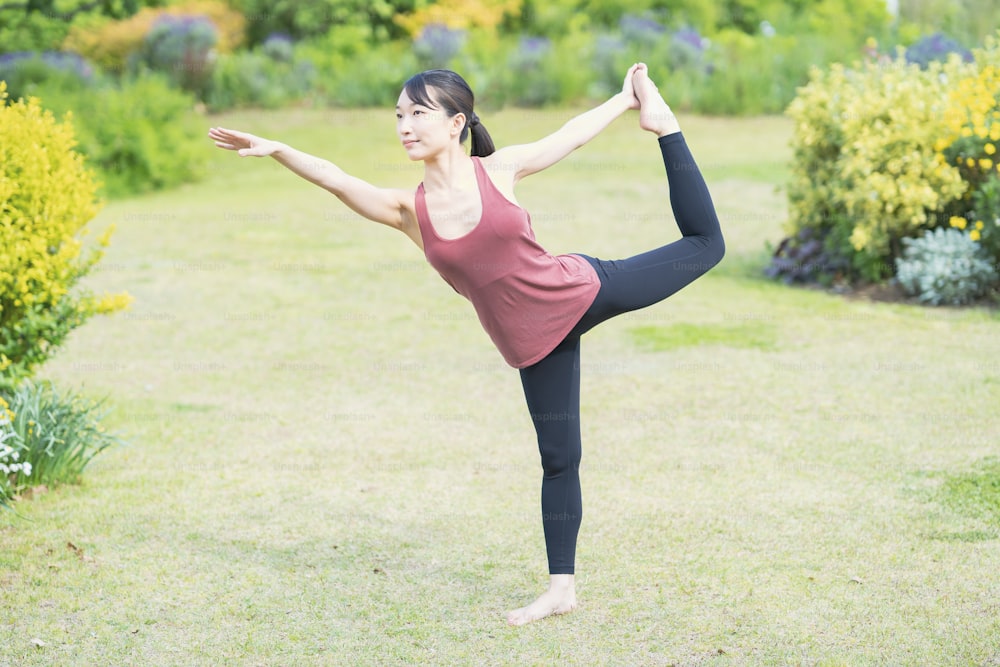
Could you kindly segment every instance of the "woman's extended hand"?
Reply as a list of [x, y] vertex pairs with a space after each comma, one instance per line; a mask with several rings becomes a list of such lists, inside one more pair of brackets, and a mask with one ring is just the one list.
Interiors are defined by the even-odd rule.
[[622, 95], [626, 97], [630, 102], [629, 109], [639, 109], [640, 105], [639, 101], [635, 94], [632, 79], [635, 72], [641, 67], [645, 67], [644, 63], [637, 63], [630, 67], [624, 79], [622, 91]]
[[208, 135], [215, 143], [217, 147], [228, 150], [235, 150], [242, 157], [250, 156], [257, 157], [263, 157], [271, 155], [282, 145], [278, 142], [265, 139], [248, 133], [213, 126], [209, 131]]

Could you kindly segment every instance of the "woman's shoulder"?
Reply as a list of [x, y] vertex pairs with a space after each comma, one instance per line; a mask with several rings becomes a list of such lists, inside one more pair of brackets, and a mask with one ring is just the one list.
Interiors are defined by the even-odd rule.
[[520, 167], [515, 155], [506, 149], [500, 149], [489, 155], [479, 158], [484, 169], [489, 175], [495, 186], [506, 196], [512, 200], [513, 190]]

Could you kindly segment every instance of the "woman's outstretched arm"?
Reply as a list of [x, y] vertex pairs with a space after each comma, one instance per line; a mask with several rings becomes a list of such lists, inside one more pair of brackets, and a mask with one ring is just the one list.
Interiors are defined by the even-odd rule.
[[377, 187], [363, 180], [350, 175], [329, 161], [310, 155], [279, 142], [266, 139], [244, 132], [216, 127], [209, 130], [209, 136], [219, 148], [237, 151], [241, 157], [271, 157], [297, 175], [331, 192], [352, 209], [366, 218], [402, 230], [405, 191]]
[[570, 153], [588, 142], [596, 136], [625, 111], [640, 108], [632, 86], [632, 76], [639, 64], [631, 66], [625, 77], [622, 91], [599, 106], [573, 118], [555, 132], [533, 143], [509, 146], [499, 150], [488, 158], [492, 162], [514, 166], [507, 169], [514, 172], [514, 183], [526, 176], [541, 171], [558, 162]]

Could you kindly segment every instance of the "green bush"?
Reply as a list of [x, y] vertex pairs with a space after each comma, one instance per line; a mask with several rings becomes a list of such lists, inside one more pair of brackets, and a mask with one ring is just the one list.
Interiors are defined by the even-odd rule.
[[156, 18], [146, 34], [141, 47], [135, 54], [135, 66], [162, 73], [176, 86], [195, 95], [200, 99], [204, 96], [212, 74], [213, 50], [218, 41], [218, 30], [210, 19], [203, 15], [180, 15], [162, 14]]
[[376, 46], [371, 42], [371, 31], [368, 27], [347, 25], [334, 28], [324, 37], [295, 45], [295, 59], [310, 62], [316, 67], [316, 93], [322, 102], [339, 107], [351, 107], [394, 106], [403, 84], [408, 77], [420, 70], [417, 60], [408, 41], [397, 40]]
[[994, 0], [922, 0], [918, 2], [899, 2], [899, 31], [901, 42], [907, 45], [921, 35], [937, 31], [941, 31], [956, 38], [967, 47], [980, 43], [983, 39], [994, 33], [1000, 24], [1000, 5]]
[[[123, 73], [133, 70], [139, 58], [155, 63], [165, 56], [182, 65], [179, 74], [198, 71], [193, 68], [187, 69], [192, 64], [204, 69], [204, 63], [183, 63], [177, 51], [189, 50], [198, 56], [199, 39], [205, 39], [204, 26], [188, 25], [196, 30], [169, 31], [165, 36], [163, 29], [181, 17], [196, 18], [211, 24], [214, 35], [213, 47], [217, 53], [230, 53], [243, 43], [247, 20], [223, 0], [175, 0], [168, 7], [150, 6], [119, 20], [111, 20], [106, 16], [88, 15], [76, 21], [62, 44], [62, 48], [82, 55], [111, 73]], [[150, 35], [157, 23], [160, 35]]]
[[[113, 445], [122, 443], [117, 435], [106, 432], [100, 422], [105, 414], [103, 401], [95, 401], [73, 392], [59, 392], [50, 384], [25, 382], [14, 392], [0, 396], [0, 497], [0, 504], [27, 485], [77, 483], [86, 467], [96, 455]], [[5, 452], [8, 462], [3, 464]]]
[[814, 69], [809, 84], [801, 89], [787, 112], [794, 119], [792, 177], [788, 187], [791, 235], [808, 228], [816, 231], [833, 257], [850, 259], [850, 278], [879, 281], [892, 274], [894, 258], [901, 253], [900, 241], [939, 224], [951, 204], [966, 190], [958, 170], [948, 165], [934, 147], [943, 132], [944, 81], [955, 80], [963, 66], [957, 58], [944, 65], [933, 63], [926, 71], [899, 56], [893, 61], [867, 62], [855, 70], [835, 65], [826, 70]]
[[6, 104], [5, 84], [0, 82], [0, 257], [0, 390], [14, 388], [56, 350], [68, 334], [94, 314], [122, 309], [130, 298], [125, 294], [98, 299], [86, 292], [74, 295], [71, 291], [99, 260], [113, 230], [109, 229], [95, 247], [84, 253], [81, 237], [98, 209], [95, 182], [76, 149], [73, 128], [68, 122], [59, 122], [34, 99]]
[[951, 225], [960, 229], [969, 228], [970, 238], [983, 246], [996, 262], [1000, 263], [1000, 41], [992, 37], [986, 40], [986, 48], [975, 50], [974, 62], [964, 69], [965, 75], [949, 83], [943, 115], [946, 129], [936, 145], [944, 161], [958, 169], [967, 187], [965, 194], [952, 208]]
[[903, 239], [904, 255], [896, 260], [897, 279], [907, 294], [916, 296], [923, 302], [933, 305], [960, 305], [968, 303], [985, 294], [997, 281], [997, 273], [987, 253], [965, 233], [949, 228], [938, 228], [928, 231], [919, 239]]
[[70, 29], [70, 24], [64, 18], [41, 12], [27, 12], [23, 10], [0, 10], [0, 52], [39, 51], [58, 49]]
[[845, 279], [878, 282], [892, 275], [906, 239], [917, 237], [928, 229], [949, 226], [968, 231], [968, 241], [979, 243], [994, 263], [1000, 260], [1000, 84], [1000, 41], [990, 38], [969, 63], [961, 55], [952, 54], [946, 62], [930, 61], [924, 65], [907, 61], [901, 48], [895, 59], [882, 56], [849, 69], [837, 64], [824, 71], [816, 68], [787, 111], [794, 120], [792, 179], [788, 187], [791, 236], [783, 241], [767, 273], [775, 277], [803, 279], [796, 257], [823, 258], [815, 265], [849, 265]]
[[72, 111], [79, 142], [77, 149], [97, 171], [107, 197], [118, 197], [171, 187], [198, 179], [203, 173], [206, 157], [201, 142], [201, 124], [194, 110], [195, 99], [171, 86], [160, 76], [147, 75], [136, 79], [129, 79], [94, 90], [74, 91], [40, 85], [34, 91], [44, 107], [59, 115]]
[[220, 56], [216, 62], [205, 101], [211, 112], [240, 107], [278, 108], [304, 99], [314, 87], [316, 80], [316, 71], [311, 62], [304, 60], [283, 61], [271, 56], [262, 49]]
[[426, 3], [422, 0], [381, 0], [375, 3], [368, 0], [234, 0], [233, 4], [248, 18], [247, 34], [250, 45], [260, 44], [270, 35], [276, 33], [286, 34], [295, 39], [323, 38], [330, 30], [349, 25], [362, 26], [372, 31], [372, 39], [380, 41], [403, 37], [405, 32], [394, 20], [397, 14], [410, 12]]
[[49, 52], [17, 52], [0, 55], [0, 80], [6, 81], [8, 96], [14, 100], [32, 95], [34, 90], [41, 85], [63, 89], [79, 90], [95, 84], [99, 80], [98, 72], [75, 53]]
[[[544, 38], [520, 38], [503, 56], [494, 61], [498, 69], [493, 80], [501, 85], [498, 91], [501, 103], [522, 107], [540, 107], [563, 103], [574, 103], [590, 97], [591, 73], [578, 65], [590, 57], [592, 39], [583, 33], [570, 33], [554, 43]], [[618, 90], [621, 85], [621, 75], [619, 75]]]

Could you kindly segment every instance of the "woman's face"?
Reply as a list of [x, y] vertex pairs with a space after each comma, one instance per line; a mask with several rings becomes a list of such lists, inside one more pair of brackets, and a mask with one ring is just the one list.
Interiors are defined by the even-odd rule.
[[[464, 116], [460, 114], [450, 117], [440, 108], [436, 106], [432, 107], [412, 101], [404, 89], [400, 95], [396, 108], [397, 124], [397, 133], [409, 158], [413, 161], [425, 159], [447, 148], [451, 142], [459, 137], [464, 123]], [[436, 104], [434, 88], [428, 88], [427, 91], [432, 103]]]

